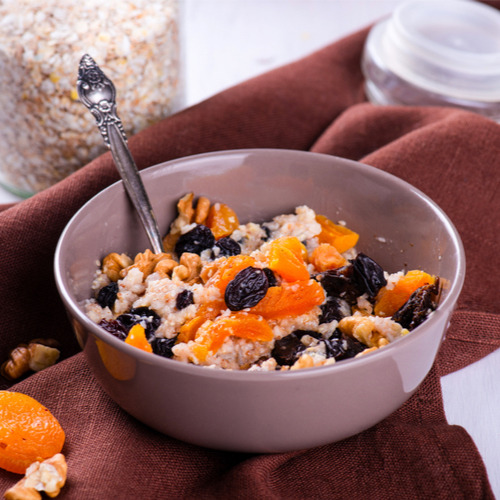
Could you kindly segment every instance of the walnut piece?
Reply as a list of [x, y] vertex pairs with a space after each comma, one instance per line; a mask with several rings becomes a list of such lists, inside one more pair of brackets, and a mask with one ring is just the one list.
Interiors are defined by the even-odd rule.
[[176, 279], [183, 281], [189, 285], [201, 282], [200, 275], [202, 267], [201, 259], [199, 255], [191, 253], [185, 252], [181, 255], [180, 264], [173, 269], [172, 275], [172, 279]]
[[36, 372], [40, 371], [55, 364], [58, 359], [60, 355], [60, 351], [58, 349], [37, 343], [31, 343], [28, 347], [29, 352], [30, 356], [29, 361], [29, 368]]
[[314, 362], [311, 356], [307, 354], [302, 354], [298, 360], [291, 366], [290, 370], [294, 370], [308, 368], [314, 367]]
[[123, 269], [128, 267], [132, 265], [133, 263], [132, 259], [125, 254], [109, 253], [103, 260], [102, 268], [102, 272], [107, 275], [110, 280], [114, 282], [118, 281], [121, 277], [120, 273]]
[[178, 262], [172, 259], [166, 259], [166, 258], [159, 261], [154, 268], [154, 272], [159, 274], [161, 279], [171, 276], [172, 272], [175, 267], [179, 265]]
[[137, 254], [134, 260], [134, 263], [125, 268], [120, 271], [120, 275], [122, 278], [125, 277], [132, 268], [138, 268], [143, 274], [143, 279], [144, 279], [155, 271], [157, 264], [163, 260], [172, 260], [172, 255], [165, 253], [154, 254], [150, 249], [146, 249], [144, 253]]
[[48, 459], [42, 462], [35, 462], [27, 468], [25, 477], [21, 480], [4, 494], [5, 500], [41, 500], [40, 491], [44, 491], [49, 497], [54, 498], [59, 494], [66, 481], [67, 473], [67, 464], [64, 455], [59, 453]]
[[208, 216], [210, 207], [210, 202], [208, 198], [204, 197], [200, 197], [198, 200], [195, 212], [194, 219], [195, 224], [204, 224]]
[[390, 342], [378, 331], [374, 322], [369, 317], [357, 316], [350, 316], [344, 318], [339, 322], [338, 327], [343, 333], [352, 337], [358, 340], [369, 347], [382, 347]]
[[14, 380], [20, 377], [29, 370], [40, 371], [55, 364], [60, 355], [60, 351], [55, 347], [59, 347], [59, 343], [53, 339], [35, 339], [30, 341], [29, 345], [21, 344], [10, 352], [8, 360], [0, 367], [1, 375], [10, 380]]
[[21, 344], [9, 353], [9, 360], [4, 363], [1, 368], [1, 372], [2, 376], [10, 380], [14, 380], [20, 377], [30, 369], [29, 364], [30, 355], [27, 345]]

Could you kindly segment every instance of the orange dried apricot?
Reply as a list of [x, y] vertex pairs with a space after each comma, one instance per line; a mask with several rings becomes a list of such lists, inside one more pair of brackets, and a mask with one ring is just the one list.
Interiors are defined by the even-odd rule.
[[269, 288], [264, 298], [255, 306], [249, 309], [250, 313], [259, 315], [267, 319], [279, 319], [287, 317], [295, 317], [306, 313], [314, 307], [323, 303], [325, 299], [325, 294], [321, 285], [313, 279], [306, 281], [299, 281], [292, 283], [283, 283], [282, 286], [278, 286]]
[[335, 269], [343, 266], [347, 264], [347, 260], [343, 257], [337, 249], [331, 245], [326, 243], [322, 243], [311, 253], [310, 260], [311, 262], [320, 273], [331, 269]]
[[307, 252], [303, 244], [295, 237], [283, 237], [273, 241], [270, 245], [269, 254], [269, 262], [268, 267], [277, 273], [285, 280], [290, 282], [301, 281], [309, 280], [309, 274], [304, 259], [304, 251], [307, 256]]
[[256, 261], [253, 257], [242, 255], [228, 257], [208, 281], [206, 282], [205, 287], [213, 286], [217, 287], [223, 295], [229, 282], [242, 270], [255, 265]]
[[197, 312], [196, 316], [182, 326], [179, 334], [176, 343], [184, 342], [186, 343], [191, 340], [194, 340], [198, 329], [208, 320], [214, 320], [225, 307], [224, 300], [216, 300], [201, 304]]
[[42, 461], [53, 456], [61, 451], [65, 440], [65, 434], [59, 423], [47, 408], [34, 399], [22, 393], [6, 391], [0, 391], [0, 467], [11, 472], [23, 474], [30, 465], [37, 461]]
[[217, 240], [230, 235], [240, 225], [236, 214], [230, 207], [225, 204], [219, 203], [215, 203], [210, 209], [208, 216], [204, 224], [211, 229], [216, 239]]
[[205, 323], [197, 332], [195, 342], [206, 347], [208, 351], [217, 352], [224, 342], [227, 337], [232, 336], [257, 341], [270, 342], [273, 338], [273, 332], [270, 326], [262, 317], [244, 312], [238, 312], [227, 316], [222, 316], [213, 321]]
[[316, 215], [316, 221], [321, 225], [322, 229], [321, 233], [318, 236], [319, 243], [327, 243], [336, 248], [338, 252], [342, 253], [355, 246], [359, 238], [359, 235], [351, 230], [343, 226], [335, 224], [325, 216], [321, 215]]
[[408, 300], [413, 292], [419, 288], [427, 284], [434, 284], [435, 278], [430, 275], [420, 270], [414, 270], [408, 272], [402, 277], [398, 281], [393, 288], [389, 290], [385, 287], [380, 290], [377, 296], [374, 311], [375, 315], [385, 317], [389, 317], [396, 313]]
[[150, 344], [147, 340], [144, 327], [139, 324], [135, 324], [130, 330], [124, 342], [135, 347], [144, 351], [152, 353], [152, 348]]

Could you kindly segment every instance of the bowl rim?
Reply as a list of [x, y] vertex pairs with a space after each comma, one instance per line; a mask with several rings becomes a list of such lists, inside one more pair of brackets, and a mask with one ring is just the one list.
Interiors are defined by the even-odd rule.
[[358, 358], [351, 358], [329, 365], [290, 371], [260, 371], [208, 369], [208, 367], [185, 363], [146, 352], [129, 345], [102, 329], [87, 316], [73, 300], [65, 285], [62, 272], [61, 255], [66, 236], [71, 227], [96, 199], [123, 184], [121, 179], [100, 191], [86, 202], [71, 218], [60, 235], [54, 257], [54, 274], [57, 287], [64, 304], [94, 336], [127, 355], [149, 365], [153, 364], [179, 372], [211, 378], [239, 381], [256, 380], [267, 382], [278, 380], [285, 376], [287, 380], [322, 377], [335, 372], [350, 370], [361, 364], [367, 365], [381, 361], [402, 345], [408, 345], [417, 341], [422, 328], [429, 328], [438, 323], [443, 315], [449, 314], [443, 310], [450, 302], [455, 305], [450, 307], [449, 317], [456, 307], [456, 303], [463, 286], [466, 266], [463, 243], [457, 230], [446, 213], [431, 198], [414, 186], [393, 174], [364, 163], [328, 154], [289, 149], [257, 148], [253, 149], [235, 149], [196, 154], [162, 162], [140, 170], [141, 176], [153, 175], [155, 171], [168, 167], [170, 172], [198, 159], [236, 155], [293, 155], [302, 154], [309, 158], [317, 156], [349, 165], [359, 171], [375, 172], [383, 178], [387, 179], [408, 189], [425, 201], [439, 217], [454, 243], [457, 255], [457, 264], [448, 293], [444, 300], [425, 322], [407, 335], [375, 351]]

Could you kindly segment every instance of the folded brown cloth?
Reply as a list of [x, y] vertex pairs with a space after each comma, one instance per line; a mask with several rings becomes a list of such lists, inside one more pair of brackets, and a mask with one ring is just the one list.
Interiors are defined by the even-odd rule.
[[[438, 108], [376, 107], [366, 102], [359, 60], [366, 35], [365, 29], [299, 61], [240, 84], [153, 126], [130, 140], [131, 149], [140, 168], [183, 156], [217, 150], [244, 148], [280, 148], [317, 151], [364, 162], [407, 180], [435, 200], [448, 214], [461, 234], [467, 254], [467, 278], [452, 324], [433, 369], [416, 394], [404, 406], [375, 427], [343, 441], [306, 451], [271, 455], [253, 455], [215, 451], [185, 444], [148, 428], [121, 410], [99, 387], [79, 350], [55, 287], [52, 264], [56, 243], [67, 221], [84, 202], [119, 177], [108, 153], [52, 188], [0, 213], [0, 252], [2, 267], [0, 284], [1, 322], [0, 353], [3, 360], [10, 349], [35, 337], [55, 337], [63, 346], [63, 361], [10, 387], [35, 398], [50, 409], [66, 431], [67, 439], [63, 451], [69, 464], [68, 482], [61, 492], [60, 499], [133, 499], [137, 498], [240, 499], [476, 499], [493, 498], [482, 459], [464, 428], [447, 425], [438, 377], [474, 362], [500, 346], [500, 283], [497, 221], [500, 217], [500, 124], [461, 110]], [[0, 491], [6, 491], [20, 476], [0, 470]]]

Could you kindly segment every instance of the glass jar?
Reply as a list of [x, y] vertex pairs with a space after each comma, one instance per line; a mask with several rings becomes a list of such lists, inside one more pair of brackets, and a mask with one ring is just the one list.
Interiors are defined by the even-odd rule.
[[25, 198], [56, 183], [104, 152], [106, 148], [92, 115], [78, 99], [76, 88], [79, 61], [85, 53], [89, 54], [117, 87], [117, 109], [128, 137], [180, 109], [184, 101], [180, 47], [180, 0], [1, 0], [0, 5], [0, 183], [10, 191]]
[[469, 0], [413, 0], [399, 5], [390, 17], [373, 26], [365, 44], [362, 62], [367, 97], [372, 103], [384, 105], [424, 105], [453, 106], [479, 113], [500, 122], [500, 11], [490, 6]]

